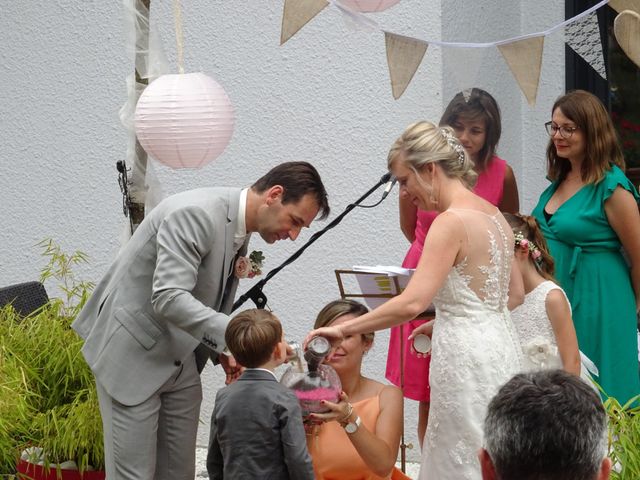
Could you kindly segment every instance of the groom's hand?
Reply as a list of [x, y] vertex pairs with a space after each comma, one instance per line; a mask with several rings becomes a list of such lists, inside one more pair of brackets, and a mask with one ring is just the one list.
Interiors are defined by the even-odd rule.
[[229, 354], [222, 353], [218, 355], [218, 359], [223, 368], [225, 372], [226, 376], [225, 384], [228, 385], [232, 383], [237, 380], [244, 370], [244, 367], [238, 364], [233, 356]]

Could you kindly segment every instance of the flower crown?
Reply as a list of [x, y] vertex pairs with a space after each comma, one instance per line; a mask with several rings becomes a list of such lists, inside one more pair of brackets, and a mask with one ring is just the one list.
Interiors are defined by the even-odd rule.
[[531, 256], [537, 266], [541, 266], [543, 262], [542, 255], [540, 250], [536, 244], [524, 237], [523, 232], [518, 232], [514, 234], [515, 243], [516, 247], [519, 247], [524, 250], [528, 250], [528, 252]]
[[465, 152], [464, 148], [460, 143], [457, 138], [456, 138], [447, 130], [443, 128], [440, 128], [440, 132], [447, 142], [450, 147], [456, 152], [460, 165], [464, 165], [465, 156]]

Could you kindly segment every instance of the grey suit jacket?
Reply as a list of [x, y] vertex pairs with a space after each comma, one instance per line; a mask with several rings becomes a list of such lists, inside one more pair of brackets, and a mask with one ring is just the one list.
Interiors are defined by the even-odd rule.
[[85, 341], [82, 351], [96, 378], [111, 397], [125, 405], [136, 405], [148, 399], [179, 367], [201, 342], [209, 348], [211, 353], [222, 351], [225, 347], [224, 334], [229, 318], [225, 313], [230, 312], [238, 281], [231, 273], [234, 256], [233, 242], [237, 224], [240, 190], [227, 188], [204, 188], [176, 194], [159, 203], [142, 222], [97, 286], [72, 326]]
[[236, 382], [218, 391], [211, 423], [207, 469], [211, 480], [242, 480], [247, 479], [300, 480], [315, 479], [313, 465], [307, 449], [301, 409], [294, 393], [282, 385], [268, 372], [257, 370], [246, 370]]

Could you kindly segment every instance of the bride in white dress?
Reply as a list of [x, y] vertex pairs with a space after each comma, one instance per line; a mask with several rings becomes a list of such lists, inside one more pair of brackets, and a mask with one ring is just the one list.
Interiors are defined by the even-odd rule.
[[398, 181], [401, 195], [405, 195], [420, 209], [441, 211], [428, 232], [420, 261], [406, 289], [400, 294], [369, 313], [336, 326], [313, 330], [306, 338], [321, 334], [330, 339], [334, 346], [347, 336], [383, 329], [411, 320], [424, 311], [432, 301], [436, 308], [436, 321], [414, 330], [413, 335], [433, 332], [430, 375], [431, 403], [420, 474], [421, 480], [480, 479], [481, 475], [477, 454], [482, 442], [482, 427], [488, 403], [501, 386], [520, 370], [520, 348], [508, 310], [522, 302], [524, 295], [521, 276], [513, 268], [514, 237], [511, 229], [500, 212], [492, 205], [470, 191], [476, 179], [473, 164], [449, 127], [440, 128], [429, 122], [419, 122], [409, 126], [392, 147], [388, 156], [388, 167]]

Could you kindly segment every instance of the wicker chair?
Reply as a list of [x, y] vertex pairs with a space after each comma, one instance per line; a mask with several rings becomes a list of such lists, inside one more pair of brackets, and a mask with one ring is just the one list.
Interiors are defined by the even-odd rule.
[[19, 315], [26, 316], [33, 312], [47, 303], [49, 299], [43, 284], [39, 282], [33, 281], [8, 286], [0, 289], [0, 308], [11, 303]]

